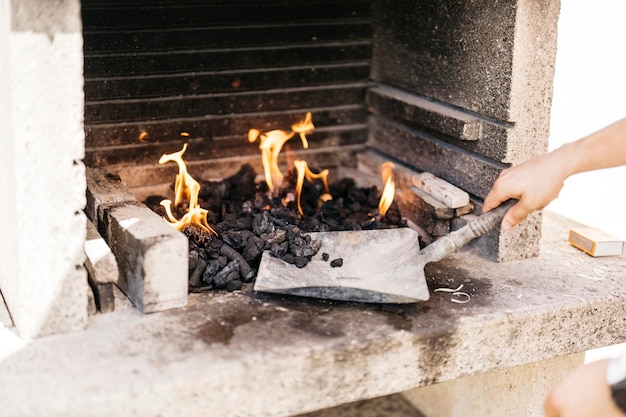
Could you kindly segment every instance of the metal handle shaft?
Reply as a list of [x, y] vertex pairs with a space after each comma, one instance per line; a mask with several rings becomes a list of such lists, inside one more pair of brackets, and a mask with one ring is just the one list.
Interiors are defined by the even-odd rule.
[[502, 204], [498, 207], [488, 212], [469, 222], [461, 228], [439, 239], [425, 248], [419, 255], [425, 257], [425, 262], [433, 262], [441, 260], [463, 246], [470, 241], [485, 234], [495, 228], [502, 220], [506, 212], [519, 200], [511, 199]]

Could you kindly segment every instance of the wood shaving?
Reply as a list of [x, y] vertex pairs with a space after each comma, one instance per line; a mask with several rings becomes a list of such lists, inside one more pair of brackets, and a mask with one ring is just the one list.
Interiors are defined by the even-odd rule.
[[438, 288], [433, 291], [437, 292], [445, 292], [454, 293], [460, 291], [464, 286], [464, 284], [461, 284], [458, 288], [454, 289], [450, 288]]
[[438, 292], [442, 292], [451, 293], [451, 297], [450, 301], [456, 303], [463, 304], [469, 302], [471, 298], [469, 294], [465, 292], [459, 291], [464, 287], [464, 283], [455, 289], [451, 288], [438, 288], [433, 291]]
[[[451, 302], [463, 304], [469, 302], [471, 297], [468, 293], [462, 292], [454, 292], [453, 294], [452, 292]], [[455, 296], [458, 297], [466, 297], [464, 298], [454, 298]]]

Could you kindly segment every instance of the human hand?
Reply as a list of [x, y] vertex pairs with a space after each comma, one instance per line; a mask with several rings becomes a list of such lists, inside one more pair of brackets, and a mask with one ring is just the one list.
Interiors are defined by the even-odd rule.
[[537, 156], [521, 164], [502, 171], [484, 201], [483, 212], [488, 212], [510, 198], [514, 198], [519, 200], [505, 215], [502, 222], [502, 230], [509, 230], [520, 223], [533, 211], [542, 209], [557, 197], [564, 184], [567, 174], [559, 154], [554, 152]]
[[609, 360], [601, 360], [580, 367], [571, 372], [548, 396], [544, 405], [545, 412], [547, 417], [626, 417], [615, 404], [611, 396], [611, 392], [606, 380], [606, 371]]

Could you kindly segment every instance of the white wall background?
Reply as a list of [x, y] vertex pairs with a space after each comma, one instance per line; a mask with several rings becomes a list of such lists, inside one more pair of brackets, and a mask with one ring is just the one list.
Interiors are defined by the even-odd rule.
[[[558, 43], [553, 105], [551, 115], [551, 132], [549, 140], [549, 150], [555, 149], [564, 143], [573, 141], [606, 125], [626, 116], [626, 0], [562, 0], [559, 24]], [[575, 175], [567, 180], [559, 197], [551, 203], [548, 209], [626, 240], [626, 166]]]

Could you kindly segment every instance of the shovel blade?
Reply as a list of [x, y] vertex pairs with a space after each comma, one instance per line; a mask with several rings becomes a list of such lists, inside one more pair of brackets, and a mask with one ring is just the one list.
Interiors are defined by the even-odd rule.
[[[312, 238], [321, 241], [321, 249], [304, 268], [298, 268], [270, 255], [267, 251], [263, 254], [254, 286], [255, 291], [285, 294], [336, 300], [375, 303], [412, 303], [428, 300], [429, 293], [424, 273], [424, 265], [419, 254], [420, 249], [417, 232], [409, 228], [392, 229], [309, 233]], [[330, 262], [338, 258], [343, 258], [343, 265], [339, 267], [332, 267]], [[322, 253], [327, 253], [329, 257], [328, 261], [323, 261]]]

